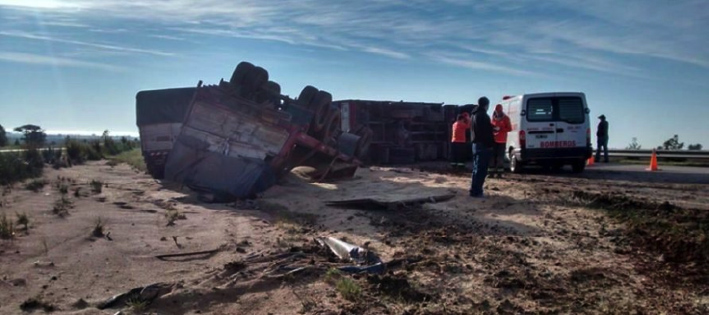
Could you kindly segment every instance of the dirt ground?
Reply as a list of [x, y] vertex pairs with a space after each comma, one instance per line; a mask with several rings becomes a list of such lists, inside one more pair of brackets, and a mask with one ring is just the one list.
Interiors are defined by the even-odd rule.
[[[60, 170], [46, 169], [47, 186], [35, 193], [18, 184], [3, 191], [0, 213], [15, 222], [18, 214], [28, 214], [29, 231], [17, 226], [14, 239], [0, 241], [0, 314], [14, 314], [51, 312], [65, 314], [170, 314], [547, 314], [565, 313], [614, 314], [709, 313], [706, 234], [687, 234], [691, 227], [708, 230], [709, 185], [654, 183], [540, 174], [514, 175], [486, 181], [486, 199], [471, 199], [467, 194], [470, 178], [465, 174], [447, 174], [432, 168], [361, 168], [354, 179], [332, 183], [311, 183], [293, 174], [255, 200], [223, 204], [204, 203], [186, 188], [160, 183], [126, 165], [111, 166], [101, 162]], [[314, 243], [314, 237], [332, 236], [369, 249], [387, 263], [384, 274], [334, 272], [332, 267], [347, 266]], [[326, 206], [324, 202], [354, 198], [390, 199], [456, 194], [450, 201], [413, 205], [396, 205], [381, 209], [348, 209]], [[108, 297], [153, 284], [154, 298], [149, 304], [137, 294], [102, 310], [98, 308]], [[155, 256], [198, 251], [212, 251], [201, 255], [159, 258]], [[658, 232], [652, 228], [662, 222], [669, 232]]]

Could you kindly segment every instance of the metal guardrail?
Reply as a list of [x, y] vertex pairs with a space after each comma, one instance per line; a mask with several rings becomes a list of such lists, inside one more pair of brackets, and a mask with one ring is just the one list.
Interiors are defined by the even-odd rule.
[[[659, 158], [674, 158], [697, 159], [709, 159], [709, 151], [681, 150], [656, 150], [657, 156]], [[608, 149], [609, 156], [618, 157], [650, 157], [653, 151], [654, 150], [635, 150], [613, 149]]]

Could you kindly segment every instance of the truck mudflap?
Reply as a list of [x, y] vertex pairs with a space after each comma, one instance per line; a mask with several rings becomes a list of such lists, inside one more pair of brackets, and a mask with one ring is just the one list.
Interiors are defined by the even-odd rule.
[[[369, 138], [354, 134], [342, 133], [337, 124], [326, 124], [317, 132], [317, 116], [331, 116], [336, 109], [331, 106], [331, 96], [310, 86], [305, 88], [298, 101], [276, 93], [260, 99], [265, 101], [259, 104], [258, 98], [247, 98], [235, 84], [222, 81], [219, 85], [203, 86], [200, 82], [186, 115], [184, 122], [165, 163], [165, 179], [177, 182], [196, 190], [219, 195], [222, 201], [226, 195], [232, 198], [249, 198], [270, 188], [285, 174], [297, 166], [313, 166], [317, 171], [317, 180], [323, 181], [353, 176], [361, 162], [354, 156], [367, 149]], [[305, 102], [302, 94], [320, 93], [321, 97], [312, 97], [312, 104]], [[242, 80], [241, 84], [249, 83]]]

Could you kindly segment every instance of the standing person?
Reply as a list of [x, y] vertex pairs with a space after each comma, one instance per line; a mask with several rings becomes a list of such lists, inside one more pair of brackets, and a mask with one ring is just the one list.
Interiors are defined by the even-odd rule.
[[451, 150], [451, 166], [454, 168], [464, 168], [466, 160], [466, 145], [467, 141], [466, 137], [466, 133], [470, 128], [470, 119], [468, 113], [463, 113], [458, 115], [456, 121], [452, 126]]
[[492, 152], [492, 172], [490, 175], [491, 179], [496, 173], [499, 179], [501, 178], [504, 171], [504, 158], [506, 149], [507, 133], [512, 130], [511, 127], [511, 123], [509, 117], [503, 112], [503, 108], [501, 104], [497, 104], [493, 113], [491, 123], [493, 127], [493, 132], [495, 143]]
[[609, 137], [608, 133], [609, 125], [604, 114], [597, 117], [601, 120], [598, 125], [597, 130], [597, 146], [595, 160], [596, 162], [600, 162], [601, 156], [601, 148], [604, 152], [604, 158], [603, 163], [609, 163], [608, 152], [608, 143]]
[[494, 140], [493, 131], [489, 115], [487, 113], [489, 106], [489, 100], [484, 96], [478, 99], [478, 105], [473, 112], [472, 127], [473, 132], [472, 137], [473, 169], [470, 193], [470, 197], [483, 198], [483, 186], [487, 173], [487, 169], [490, 159], [492, 148], [495, 142]]

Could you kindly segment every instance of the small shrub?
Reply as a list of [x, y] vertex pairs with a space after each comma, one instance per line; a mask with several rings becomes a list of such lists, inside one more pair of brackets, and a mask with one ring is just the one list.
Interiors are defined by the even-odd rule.
[[336, 283], [336, 289], [342, 296], [344, 298], [351, 301], [355, 301], [361, 296], [362, 290], [360, 286], [353, 280], [347, 277], [343, 277]]
[[98, 194], [102, 193], [103, 183], [103, 182], [95, 180], [92, 180], [90, 183], [91, 188], [93, 193]]
[[68, 185], [62, 183], [62, 184], [59, 185], [58, 189], [61, 194], [64, 195], [68, 194], [69, 187], [68, 186]]
[[14, 230], [14, 226], [12, 222], [8, 219], [5, 213], [3, 213], [0, 217], [0, 238], [5, 239], [9, 239], [13, 238], [15, 234]]
[[28, 226], [30, 222], [28, 217], [26, 213], [21, 213], [23, 214], [17, 213], [16, 212], [17, 218], [17, 223], [18, 225], [22, 225], [24, 226], [24, 230], [27, 232], [29, 231]]
[[95, 223], [93, 231], [92, 230], [92, 235], [95, 237], [103, 237], [104, 235], [105, 222], [103, 221], [101, 217], [98, 217]]
[[47, 181], [43, 179], [38, 179], [30, 181], [27, 185], [26, 183], [25, 187], [26, 189], [34, 192], [38, 192], [44, 188], [47, 184]]
[[31, 312], [40, 308], [46, 312], [52, 312], [56, 310], [55, 306], [49, 303], [45, 302], [39, 297], [34, 297], [26, 300], [20, 305], [20, 309], [25, 312]]
[[65, 195], [58, 199], [55, 203], [53, 209], [53, 213], [61, 217], [64, 217], [69, 214], [68, 210], [73, 207], [73, 202]]
[[147, 307], [148, 305], [148, 301], [143, 299], [138, 295], [137, 296], [129, 297], [131, 298], [127, 299], [126, 304], [132, 311], [136, 313], [140, 313], [144, 311]]
[[74, 191], [74, 197], [76, 198], [80, 198], [81, 196], [81, 187], [77, 187]]
[[172, 226], [174, 225], [176, 220], [186, 220], [186, 215], [176, 210], [170, 210], [166, 211], [165, 216], [168, 221], [167, 226]]

